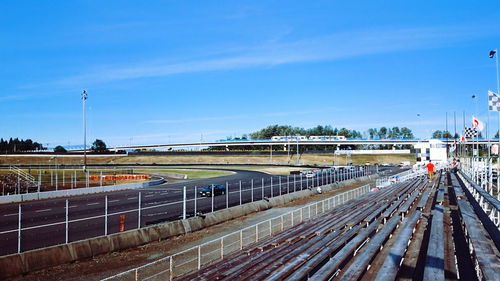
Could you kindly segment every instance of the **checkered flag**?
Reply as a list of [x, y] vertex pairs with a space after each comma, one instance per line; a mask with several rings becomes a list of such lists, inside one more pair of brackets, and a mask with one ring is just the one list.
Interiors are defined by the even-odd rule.
[[489, 111], [500, 111], [500, 95], [497, 94], [491, 91], [488, 91], [488, 103]]
[[464, 130], [464, 134], [465, 138], [470, 138], [477, 137], [477, 132], [476, 128], [472, 128], [466, 127]]

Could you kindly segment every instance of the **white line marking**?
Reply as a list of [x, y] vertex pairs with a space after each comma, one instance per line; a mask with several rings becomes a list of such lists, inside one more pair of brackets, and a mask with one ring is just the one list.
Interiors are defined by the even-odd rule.
[[76, 205], [73, 205], [69, 206], [69, 208], [74, 208], [79, 206]]
[[35, 212], [45, 212], [53, 210], [51, 209], [44, 209], [40, 210], [36, 210]]
[[132, 198], [127, 198], [127, 200], [139, 199], [137, 198], [139, 197], [130, 197]]
[[88, 206], [94, 205], [98, 205], [101, 203], [98, 202], [94, 202], [96, 203], [90, 203], [86, 205]]
[[113, 202], [117, 202], [121, 200], [117, 199], [115, 200], [111, 200], [107, 201], [110, 203]]
[[145, 195], [145, 197], [153, 197], [155, 195], [153, 194], [149, 195]]
[[16, 216], [19, 214], [17, 213], [11, 213], [13, 214], [9, 214], [3, 215], [7, 217], [8, 216]]

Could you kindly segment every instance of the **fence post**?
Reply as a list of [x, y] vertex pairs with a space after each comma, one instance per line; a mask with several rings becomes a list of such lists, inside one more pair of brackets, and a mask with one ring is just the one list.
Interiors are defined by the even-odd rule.
[[[212, 214], [214, 211], [214, 188], [212, 185], [211, 190], [211, 203], [212, 209], [211, 207]], [[226, 194], [228, 190], [226, 188]]]
[[226, 183], [226, 208], [229, 208], [229, 186], [227, 180]]
[[261, 200], [264, 200], [264, 178], [262, 178], [262, 187], [261, 185], [262, 189], [261, 187], [262, 191], [262, 196]]
[[172, 281], [174, 277], [173, 266], [173, 256], [170, 256], [169, 268], [170, 272], [170, 280]]
[[223, 238], [224, 237], [220, 238], [221, 244], [220, 243], [221, 250], [220, 254], [221, 256], [221, 260], [223, 259], [224, 255], [224, 247]]
[[65, 182], [65, 170], [63, 167], [62, 172], [62, 177], [63, 175], [62, 181], [62, 185], [64, 188]]
[[22, 211], [21, 204], [18, 204], [18, 253], [22, 252], [21, 251], [21, 227]]
[[37, 188], [38, 194], [41, 190], [41, 170], [39, 170], [39, 173], [38, 184]]
[[106, 195], [105, 198], [105, 235], [109, 234], [108, 233], [108, 195]]
[[100, 187], [102, 187], [102, 171], [100, 171]]
[[302, 173], [300, 173], [300, 187], [301, 191], [303, 188], [303, 184]]
[[201, 246], [198, 246], [198, 271], [201, 267]]
[[197, 186], [195, 186], [194, 189], [194, 216], [196, 216], [197, 212]]
[[142, 195], [141, 197], [141, 192], [139, 192], [138, 197], [138, 229], [140, 229], [141, 225], [141, 199]]
[[184, 221], [186, 218], [186, 186], [184, 186], [183, 189], [183, 206], [182, 217]]
[[293, 182], [294, 192], [296, 192], [296, 176], [294, 173], [293, 178]]
[[240, 250], [242, 250], [243, 246], [243, 232], [244, 231], [240, 230]]
[[255, 201], [254, 200], [254, 189], [253, 191], [254, 187], [254, 181], [252, 177], [251, 182], [251, 202]]
[[242, 183], [240, 179], [239, 184], [239, 198], [240, 204], [239, 204], [241, 207], [242, 203]]
[[273, 195], [273, 179], [271, 175], [270, 180], [270, 196], [272, 199]]
[[290, 192], [290, 177], [291, 176], [287, 175], [287, 194], [291, 193]]
[[256, 231], [255, 229], [256, 233], [255, 238], [256, 236], [255, 242], [258, 242], [259, 238], [258, 228], [258, 224], [255, 225]]
[[67, 198], [65, 204], [66, 202], [65, 223], [65, 241], [66, 245], [68, 242], [69, 224], [69, 218], [68, 220], [69, 214], [69, 203]]
[[282, 183], [281, 176], [279, 176], [279, 196], [283, 195], [282, 194], [282, 189], [281, 191], [282, 187]]

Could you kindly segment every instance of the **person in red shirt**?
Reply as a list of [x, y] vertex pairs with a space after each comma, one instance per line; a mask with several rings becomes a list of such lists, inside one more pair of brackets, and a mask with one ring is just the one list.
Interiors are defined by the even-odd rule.
[[434, 177], [434, 172], [435, 166], [430, 160], [429, 163], [426, 165], [428, 172], [429, 179], [432, 180]]

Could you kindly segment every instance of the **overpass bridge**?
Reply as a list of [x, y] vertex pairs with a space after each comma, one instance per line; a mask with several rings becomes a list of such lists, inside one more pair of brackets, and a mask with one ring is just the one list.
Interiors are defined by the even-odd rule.
[[[309, 145], [415, 145], [419, 143], [429, 143], [430, 139], [356, 139], [334, 140], [300, 140], [292, 141], [282, 140], [260, 139], [258, 140], [226, 140], [206, 142], [187, 142], [179, 143], [157, 144], [135, 145], [121, 145], [108, 148], [110, 151], [144, 149], [161, 149], [195, 147], [227, 147], [250, 146], [282, 146], [287, 147]], [[467, 140], [462, 144], [491, 144], [500, 143], [499, 139], [480, 139], [476, 140]], [[445, 144], [453, 144], [454, 140], [452, 139], [438, 139]], [[83, 151], [83, 145], [79, 148], [69, 149], [75, 152], [79, 152]]]

